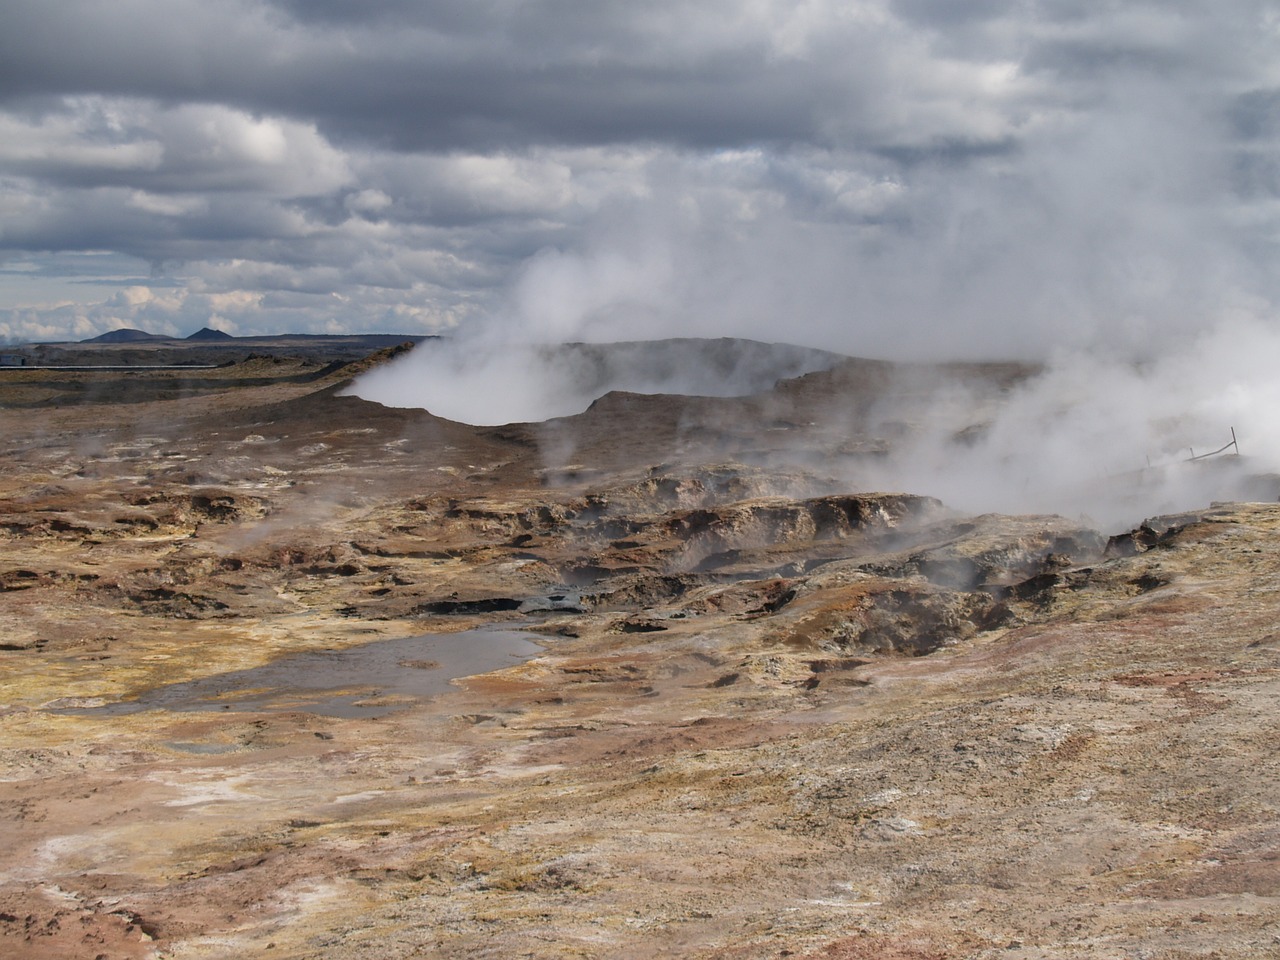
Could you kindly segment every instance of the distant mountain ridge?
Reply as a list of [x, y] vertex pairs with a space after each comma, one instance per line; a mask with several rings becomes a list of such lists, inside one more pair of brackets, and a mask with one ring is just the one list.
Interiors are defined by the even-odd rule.
[[121, 328], [81, 341], [83, 343], [128, 343], [171, 340], [174, 338], [163, 335], [154, 334], [134, 328]]
[[208, 342], [213, 341], [225, 341], [235, 339], [232, 335], [206, 326], [185, 338], [188, 341]]
[[170, 343], [176, 347], [185, 343], [212, 346], [284, 344], [292, 342], [364, 342], [376, 347], [392, 345], [408, 341], [415, 342], [438, 339], [437, 335], [382, 333], [325, 334], [291, 333], [254, 336], [238, 336], [208, 327], [204, 327], [185, 337], [161, 335], [134, 328], [120, 328], [77, 342], [81, 344], [115, 345], [151, 343]]
[[419, 334], [393, 333], [359, 334], [280, 334], [261, 336], [236, 336], [207, 328], [185, 337], [168, 337], [131, 329], [116, 330], [79, 342], [37, 343], [22, 345], [21, 350], [29, 357], [28, 366], [88, 366], [108, 364], [140, 367], [162, 365], [202, 365], [215, 366], [242, 362], [254, 355], [312, 360], [320, 364], [361, 361], [376, 352], [436, 338]]

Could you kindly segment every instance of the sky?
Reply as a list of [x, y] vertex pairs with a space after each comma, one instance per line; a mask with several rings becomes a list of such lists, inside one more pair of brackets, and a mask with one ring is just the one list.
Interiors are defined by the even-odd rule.
[[1233, 327], [1270, 330], [1280, 289], [1275, 263], [1280, 211], [1280, 4], [1258, 0], [731, 0], [592, 0], [6, 0], [0, 7], [0, 341], [75, 340], [124, 326], [183, 336], [207, 325], [237, 334], [371, 332], [473, 334], [504, 340], [598, 340], [735, 335], [884, 357], [1034, 357], [1100, 347], [1133, 354]]

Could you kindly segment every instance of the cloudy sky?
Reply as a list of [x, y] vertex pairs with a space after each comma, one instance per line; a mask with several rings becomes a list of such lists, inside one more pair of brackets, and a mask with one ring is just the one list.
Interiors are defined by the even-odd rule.
[[733, 334], [878, 355], [1026, 355], [1101, 342], [1136, 348], [1238, 317], [1269, 322], [1280, 293], [1275, 261], [1280, 204], [1280, 5], [1262, 0], [784, 0], [158, 0], [6, 0], [0, 10], [0, 340], [79, 339], [124, 325], [183, 336], [207, 324], [235, 333], [499, 331], [502, 337], [604, 339]]

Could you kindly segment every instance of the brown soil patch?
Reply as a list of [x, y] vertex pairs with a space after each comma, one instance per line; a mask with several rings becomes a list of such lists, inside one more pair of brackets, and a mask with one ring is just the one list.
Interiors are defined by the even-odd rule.
[[[1239, 503], [1207, 509], [1199, 520], [1142, 528], [1106, 554], [1107, 537], [1058, 517], [957, 517], [929, 497], [859, 491], [812, 465], [838, 462], [847, 477], [890, 442], [861, 417], [877, 402], [896, 397], [909, 426], [938, 371], [898, 379], [887, 365], [854, 362], [741, 400], [613, 396], [557, 424], [475, 428], [336, 395], [350, 370], [303, 356], [140, 380], [24, 374], [0, 383], [0, 422], [11, 447], [0, 481], [0, 954], [50, 960], [78, 958], [743, 957], [1053, 960], [1117, 956], [1249, 958], [1274, 954], [1280, 935], [1275, 808], [1280, 701], [1274, 626], [1280, 616], [1280, 505]], [[298, 652], [317, 655], [421, 633], [453, 634], [488, 625], [529, 628], [543, 652], [429, 699], [389, 698], [352, 676], [332, 679], [370, 704], [370, 715], [326, 716], [287, 702], [250, 711], [235, 698], [128, 712], [142, 695], [237, 675]], [[972, 383], [1006, 384], [1027, 371], [994, 365], [951, 370]], [[404, 655], [403, 670], [432, 673], [434, 657]]]

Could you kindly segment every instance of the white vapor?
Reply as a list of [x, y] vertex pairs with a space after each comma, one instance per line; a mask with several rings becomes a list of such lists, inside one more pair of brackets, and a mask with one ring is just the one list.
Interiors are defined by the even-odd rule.
[[494, 425], [516, 422], [539, 422], [580, 413], [606, 392], [617, 390], [649, 394], [697, 394], [713, 396], [745, 396], [769, 389], [777, 381], [831, 366], [834, 355], [783, 344], [677, 339], [606, 344], [498, 343], [469, 339], [422, 344], [408, 355], [362, 375], [350, 392], [387, 406], [424, 407], [437, 416], [473, 424]]
[[[692, 164], [649, 163], [645, 191], [602, 204], [574, 247], [545, 250], [524, 265], [486, 326], [472, 328], [449, 349], [418, 352], [361, 382], [361, 395], [476, 423], [531, 420], [577, 412], [608, 389], [727, 394], [762, 388], [761, 378], [727, 387], [713, 375], [656, 378], [622, 365], [586, 376], [563, 354], [531, 352], [515, 344], [731, 335], [899, 360], [1036, 360], [1047, 368], [991, 407], [989, 398], [940, 394], [915, 440], [859, 483], [932, 494], [968, 510], [1083, 512], [1106, 524], [1139, 519], [1146, 513], [1191, 507], [1214, 494], [1221, 473], [1161, 466], [1223, 444], [1236, 427], [1253, 471], [1280, 470], [1280, 431], [1270, 420], [1279, 398], [1280, 336], [1274, 318], [1280, 287], [1259, 256], [1269, 210], [1241, 196], [1242, 146], [1224, 133], [1223, 103], [1182, 83], [1161, 84], [1135, 74], [1102, 90], [1092, 110], [1031, 122], [1017, 147], [955, 160], [942, 151], [907, 168], [874, 176], [865, 157], [828, 153], [718, 157]], [[984, 403], [986, 429], [960, 445], [951, 441]]]
[[[1147, 516], [1206, 507], [1212, 500], [1275, 498], [1280, 492], [1280, 425], [1273, 412], [1280, 408], [1280, 331], [1249, 319], [1227, 321], [1146, 362], [1137, 363], [1091, 352], [1061, 353], [1044, 371], [996, 398], [988, 391], [942, 387], [920, 414], [919, 432], [879, 465], [855, 473], [863, 486], [928, 493], [966, 512], [1053, 512], [1083, 518], [1110, 529], [1137, 523]], [[1239, 445], [1219, 458], [1190, 462], [1231, 443], [1234, 433]], [[894, 419], [894, 409], [878, 410], [882, 422]]]

